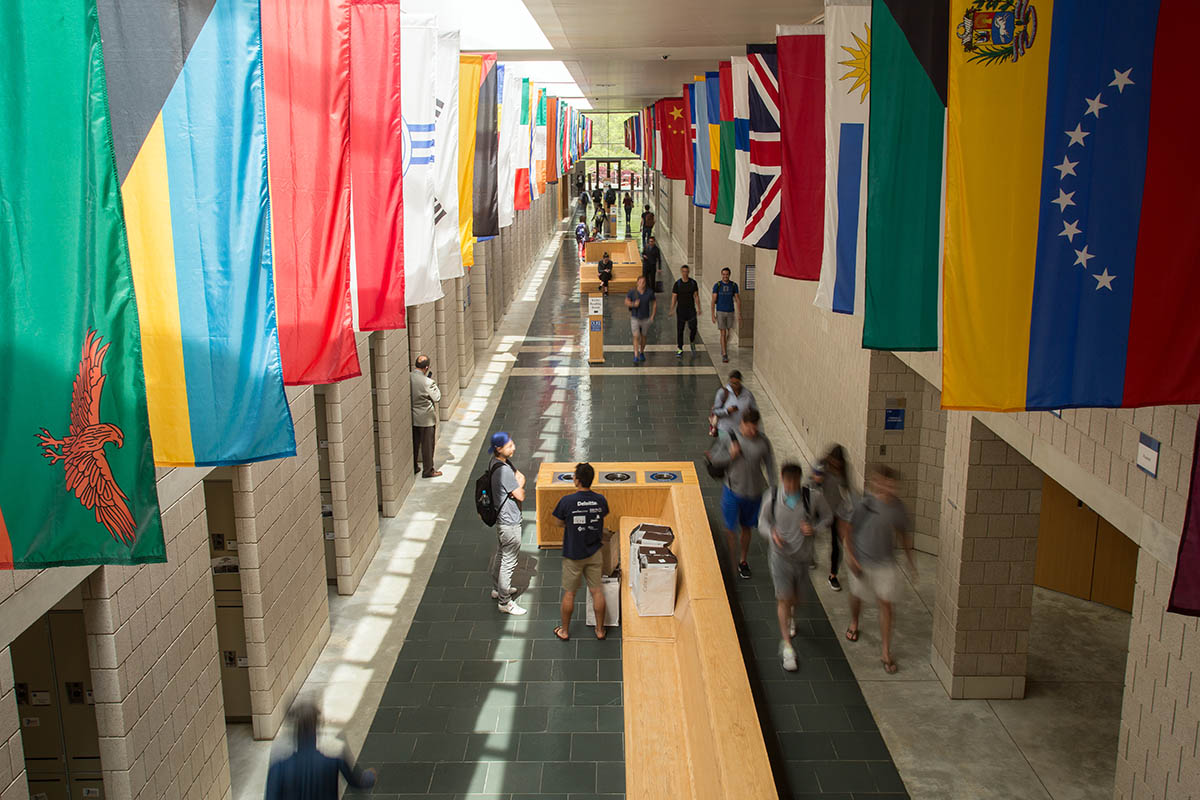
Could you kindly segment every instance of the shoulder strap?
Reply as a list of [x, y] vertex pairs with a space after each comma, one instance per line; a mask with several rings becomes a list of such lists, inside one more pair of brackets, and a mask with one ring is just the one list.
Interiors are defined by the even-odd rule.
[[806, 515], [811, 514], [810, 497], [810, 488], [807, 486], [802, 486], [802, 500]]

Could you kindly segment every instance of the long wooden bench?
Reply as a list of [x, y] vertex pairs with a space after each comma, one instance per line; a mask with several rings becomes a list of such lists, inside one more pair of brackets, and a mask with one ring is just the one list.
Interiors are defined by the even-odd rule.
[[598, 262], [604, 253], [608, 252], [614, 262], [640, 263], [640, 252], [638, 248], [638, 243], [634, 240], [617, 240], [609, 239], [604, 241], [590, 242], [585, 244], [584, 262]]
[[[629, 576], [629, 533], [640, 522], [670, 525], [676, 536], [672, 549], [679, 561], [675, 613], [669, 617], [640, 617], [627, 580], [622, 583], [622, 654], [626, 779], [626, 796], [632, 800], [682, 798], [767, 800], [777, 796], [775, 785], [695, 470], [690, 462], [593, 463], [598, 475], [618, 471], [633, 473], [633, 480], [619, 484], [597, 484], [592, 488], [606, 495], [610, 508], [610, 526], [617, 525], [623, 575]], [[536, 483], [539, 546], [561, 545], [561, 529], [544, 523], [558, 498], [574, 489], [554, 481], [554, 474], [572, 471], [574, 464], [543, 464]], [[647, 472], [678, 471], [682, 482], [666, 484], [647, 482]]]
[[[641, 264], [613, 263], [613, 276], [609, 283], [610, 293], [626, 293], [635, 287], [638, 279], [642, 273]], [[580, 294], [594, 293], [600, 291], [601, 285], [596, 264], [586, 263], [580, 267]]]

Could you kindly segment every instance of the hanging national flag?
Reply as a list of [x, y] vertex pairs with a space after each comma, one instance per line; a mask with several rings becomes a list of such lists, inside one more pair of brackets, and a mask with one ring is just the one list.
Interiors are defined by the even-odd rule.
[[[271, 219], [270, 239], [284, 381], [289, 385], [330, 383], [361, 375], [352, 319], [350, 244], [350, 1], [297, 3], [286, 0], [262, 0], [262, 41], [267, 120]], [[191, 16], [178, 13], [179, 4], [159, 3], [134, 7], [116, 0], [103, 0], [130, 15], [141, 14], [141, 8], [155, 8], [182, 23]], [[173, 30], [170, 23], [147, 30]], [[155, 55], [156, 43], [142, 57]]]
[[688, 145], [686, 136], [687, 132], [684, 104], [682, 98], [664, 98], [656, 102], [656, 121], [659, 126], [659, 148], [661, 152], [661, 163], [660, 170], [665, 178], [673, 180], [683, 180], [686, 174]]
[[464, 275], [458, 201], [459, 183], [459, 48], [460, 35], [458, 31], [438, 31], [435, 70], [434, 193], [434, 234], [435, 254], [440, 280], [448, 280]]
[[693, 205], [706, 209], [710, 206], [712, 185], [711, 174], [711, 160], [710, 131], [708, 114], [709, 106], [706, 76], [702, 74], [697, 76], [693, 88], [693, 108], [695, 120], [695, 139], [694, 186]]
[[1193, 463], [1190, 475], [1190, 486], [1183, 529], [1179, 547], [1168, 607], [1168, 611], [1173, 613], [1200, 616], [1200, 497], [1196, 496], [1200, 489], [1200, 427], [1198, 427], [1193, 452]]
[[815, 280], [820, 276], [823, 242], [826, 161], [825, 138], [824, 40], [822, 26], [778, 26], [777, 35], [780, 110], [782, 121], [782, 184], [780, 194], [780, 228], [775, 275], [803, 280]]
[[825, 10], [825, 159], [826, 169], [824, 242], [819, 281], [813, 304], [823, 309], [845, 314], [861, 313], [866, 255], [866, 181], [868, 146], [867, 131], [870, 108], [870, 4], [851, 0], [828, 1]]
[[710, 201], [708, 206], [710, 213], [715, 216], [719, 199], [719, 177], [721, 150], [720, 139], [720, 83], [719, 72], [706, 72], [705, 86], [707, 101], [707, 111], [710, 175]]
[[475, 135], [473, 211], [473, 234], [477, 237], [489, 237], [499, 235], [498, 182], [498, 155], [499, 151], [498, 130], [498, 91], [500, 71], [494, 52], [482, 55], [482, 82], [479, 88], [479, 95]]
[[350, 167], [353, 215], [351, 268], [358, 330], [396, 330], [405, 326], [403, 225], [404, 216], [402, 179], [403, 143], [396, 133], [402, 125], [399, 64], [401, 28], [399, 0], [390, 2], [353, 3], [350, 16], [350, 81], [355, 89], [350, 94]]
[[863, 347], [906, 351], [938, 349], [939, 342], [944, 201], [943, 188], [949, 0], [917, 4], [901, 0], [879, 0], [872, 7], [870, 144], [873, 155], [868, 164], [866, 254]]
[[547, 184], [554, 184], [558, 182], [558, 141], [557, 137], [558, 123], [558, 98], [548, 97], [546, 101], [546, 180]]
[[0, 64], [0, 82], [6, 98], [0, 106], [0, 193], [3, 197], [0, 298], [0, 373], [6, 392], [0, 413], [0, 570], [80, 564], [136, 564], [166, 561], [155, 482], [136, 302], [113, 149], [97, 10], [93, 2], [69, 3], [48, 14], [41, 0], [9, 0], [0, 7], [0, 22], [5, 28], [5, 57]]
[[[729, 239], [739, 243], [744, 242], [749, 190], [750, 164], [749, 60], [742, 56], [734, 56], [731, 61], [731, 82], [732, 86], [734, 159], [732, 194], [733, 205], [731, 213]], [[724, 164], [721, 172], [724, 176]]]
[[682, 88], [683, 92], [683, 105], [687, 129], [685, 134], [687, 146], [685, 148], [685, 196], [694, 197], [695, 191], [695, 166], [697, 162], [696, 124], [695, 97], [695, 85], [690, 83], [685, 83]]
[[458, 101], [460, 114], [458, 137], [458, 185], [460, 257], [464, 267], [474, 266], [474, 215], [475, 163], [477, 128], [483, 64], [483, 56], [463, 54], [458, 57], [459, 78], [458, 85]]
[[522, 81], [510, 65], [498, 64], [498, 99], [497, 112], [499, 129], [497, 166], [498, 188], [498, 223], [502, 229], [513, 224], [515, 208], [516, 174], [518, 167], [517, 156], [521, 125], [520, 104]]
[[749, 173], [746, 217], [743, 242], [756, 248], [778, 250], [779, 238], [781, 187], [780, 97], [776, 45], [747, 45], [749, 77], [748, 97], [749, 101]]
[[720, 62], [719, 73], [719, 110], [720, 129], [719, 140], [720, 144], [719, 169], [716, 173], [719, 185], [714, 189], [717, 199], [715, 206], [715, 222], [726, 225], [731, 224], [734, 201], [735, 139], [732, 88], [732, 65], [730, 61]]
[[1004, 410], [1192, 404], [1200, 402], [1200, 326], [1196, 322], [1196, 298], [1200, 296], [1200, 240], [1180, 225], [1200, 217], [1200, 152], [1193, 141], [1194, 105], [1180, 99], [1194, 95], [1193, 6], [1184, 0], [1140, 3], [1135, 15], [1117, 0], [1060, 0], [1051, 5], [1025, 2], [985, 9], [959, 0], [950, 9], [960, 41], [952, 41], [949, 65], [943, 406]]
[[403, 13], [401, 37], [401, 72], [404, 150], [403, 174], [405, 283], [405, 305], [412, 306], [435, 301], [443, 296], [435, 246], [436, 128], [436, 106], [435, 102], [438, 41], [435, 18], [431, 16]]
[[532, 138], [536, 99], [535, 90], [528, 78], [521, 78], [520, 101], [514, 104], [514, 112], [519, 108], [519, 118], [518, 137], [515, 153], [516, 170], [515, 205], [516, 210], [526, 210], [530, 207], [532, 196], [532, 179], [531, 168], [533, 152]]
[[547, 93], [545, 89], [539, 89], [537, 95], [536, 109], [534, 125], [534, 139], [533, 150], [536, 173], [535, 188], [535, 197], [539, 197], [545, 194], [547, 181]]
[[[123, 200], [134, 284], [138, 295], [147, 403], [156, 462], [161, 466], [226, 465], [295, 455], [294, 431], [285, 393], [277, 326], [267, 162], [267, 135], [263, 89], [261, 24], [257, 5], [219, 0], [206, 13], [182, 22], [178, 5], [164, 4], [133, 10], [117, 2], [103, 9], [106, 81], [113, 94], [113, 137], [119, 143], [118, 170], [123, 172]], [[181, 32], [172, 58], [164, 58], [155, 32], [164, 28]], [[117, 334], [97, 327], [98, 334], [110, 342]]]

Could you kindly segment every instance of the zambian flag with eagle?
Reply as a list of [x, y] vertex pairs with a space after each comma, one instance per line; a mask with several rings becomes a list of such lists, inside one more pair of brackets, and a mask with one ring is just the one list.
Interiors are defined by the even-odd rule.
[[87, 564], [134, 564], [166, 561], [147, 411], [138, 318], [111, 131], [103, 55], [95, 0], [78, 0], [49, 4], [41, 0], [6, 0], [0, 7], [0, 22], [7, 34], [0, 54], [0, 210], [0, 271], [0, 429], [0, 569]]

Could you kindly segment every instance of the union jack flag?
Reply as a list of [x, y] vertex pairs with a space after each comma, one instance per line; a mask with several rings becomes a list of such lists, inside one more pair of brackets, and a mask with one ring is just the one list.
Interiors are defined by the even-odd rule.
[[779, 88], [776, 45], [772, 44], [746, 46], [749, 65], [749, 119], [750, 161], [748, 209], [743, 242], [759, 249], [778, 249], [780, 223], [782, 158], [781, 154]]

